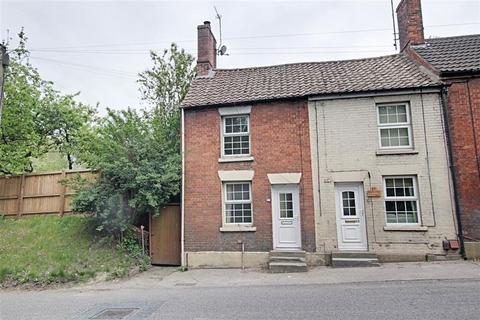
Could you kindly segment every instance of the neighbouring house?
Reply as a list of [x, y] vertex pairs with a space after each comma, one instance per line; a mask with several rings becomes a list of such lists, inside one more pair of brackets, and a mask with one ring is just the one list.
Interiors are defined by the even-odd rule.
[[401, 51], [431, 71], [437, 79], [445, 83], [446, 87], [443, 93], [448, 104], [446, 115], [448, 122], [449, 135], [454, 177], [456, 186], [460, 231], [460, 239], [464, 241], [467, 257], [476, 258], [480, 257], [480, 34], [426, 39], [424, 37], [421, 4], [421, 0], [402, 0], [397, 9], [400, 44]]
[[198, 27], [198, 46], [197, 75], [182, 105], [182, 129], [184, 178], [182, 198], [183, 230], [182, 246], [183, 264], [192, 267], [222, 267], [263, 266], [305, 269], [305, 265], [356, 263], [386, 261], [425, 260], [427, 255], [446, 255], [441, 243], [445, 239], [456, 239], [455, 219], [442, 105], [442, 84], [421, 66], [402, 54], [354, 60], [303, 63], [236, 69], [216, 69], [216, 43], [208, 21]]

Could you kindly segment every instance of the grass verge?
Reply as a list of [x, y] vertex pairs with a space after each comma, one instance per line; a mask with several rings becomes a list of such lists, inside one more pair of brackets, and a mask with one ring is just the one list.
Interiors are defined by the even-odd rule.
[[140, 254], [138, 248], [132, 248], [131, 242], [128, 246], [115, 244], [111, 239], [95, 237], [90, 229], [87, 217], [67, 216], [62, 218], [50, 216], [42, 216], [16, 220], [0, 218], [0, 287], [9, 287], [21, 285], [39, 287], [68, 282], [82, 282], [101, 274], [106, 276], [107, 280], [125, 276], [135, 269], [145, 270], [149, 265], [149, 259]]

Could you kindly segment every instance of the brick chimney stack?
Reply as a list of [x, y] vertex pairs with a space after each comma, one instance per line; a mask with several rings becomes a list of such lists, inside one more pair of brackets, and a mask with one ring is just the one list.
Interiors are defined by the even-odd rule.
[[399, 34], [400, 46], [400, 51], [404, 51], [407, 46], [411, 44], [413, 45], [420, 44], [424, 44], [424, 34], [422, 14], [421, 7], [421, 0], [401, 0], [396, 10]]
[[216, 68], [216, 56], [217, 58], [216, 49], [216, 40], [211, 30], [210, 21], [205, 21], [203, 25], [199, 25], [197, 28], [198, 34], [198, 43], [197, 72], [197, 76], [204, 76], [208, 75], [209, 71]]

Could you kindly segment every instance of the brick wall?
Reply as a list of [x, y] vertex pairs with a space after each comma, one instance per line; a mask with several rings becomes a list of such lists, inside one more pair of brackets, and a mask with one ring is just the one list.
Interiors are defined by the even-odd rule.
[[[271, 196], [271, 187], [267, 177], [267, 173], [302, 172], [302, 179], [300, 183], [300, 202], [302, 229], [302, 245], [304, 250], [311, 251], [315, 250], [315, 223], [314, 225], [310, 150], [307, 101], [296, 101], [253, 104], [250, 115], [251, 131], [251, 148], [254, 162], [219, 163], [221, 138], [221, 118], [216, 108], [185, 110], [185, 186], [184, 201], [185, 223], [185, 251], [240, 251], [241, 247], [236, 240], [244, 240], [246, 251], [269, 251], [273, 248], [272, 231], [272, 214], [271, 203], [267, 201]], [[222, 225], [222, 215], [221, 182], [218, 176], [218, 170], [248, 170], [256, 171], [252, 182], [253, 212], [255, 232], [220, 232], [219, 229]]]
[[480, 155], [480, 78], [475, 78], [467, 81], [448, 81], [450, 85], [448, 95], [449, 122], [452, 141], [452, 152], [457, 180], [460, 211], [463, 230], [466, 240], [476, 239], [480, 239], [480, 165], [479, 161]]

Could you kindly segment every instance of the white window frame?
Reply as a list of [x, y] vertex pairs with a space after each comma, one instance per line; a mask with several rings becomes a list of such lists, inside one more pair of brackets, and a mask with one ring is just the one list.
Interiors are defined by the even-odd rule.
[[[229, 181], [222, 183], [222, 192], [223, 190], [222, 199], [222, 226], [252, 226], [254, 221], [253, 199], [252, 196], [252, 181]], [[251, 222], [245, 222], [241, 223], [235, 222], [227, 222], [226, 215], [226, 208], [227, 204], [240, 204], [238, 203], [246, 204], [250, 203], [251, 217]], [[234, 185], [237, 184], [249, 184], [249, 200], [227, 200], [227, 185]]]
[[[385, 220], [387, 226], [420, 226], [422, 221], [421, 216], [421, 210], [419, 200], [418, 187], [417, 180], [417, 176], [413, 175], [404, 175], [400, 176], [383, 176], [384, 192], [384, 199], [383, 204], [384, 208]], [[386, 201], [416, 201], [417, 217], [417, 223], [396, 223], [388, 222], [387, 212], [386, 207]], [[413, 181], [414, 196], [405, 196], [401, 197], [395, 196], [387, 196], [387, 192], [386, 179], [398, 179], [400, 178], [411, 178]]]
[[[236, 114], [234, 115], [228, 115], [222, 116], [221, 140], [221, 152], [222, 158], [243, 158], [251, 156], [251, 145], [250, 122], [250, 114]], [[245, 136], [248, 135], [249, 149], [249, 153], [247, 154], [235, 154], [229, 155], [225, 154], [225, 148], [224, 143], [225, 145], [224, 137], [243, 136]], [[247, 119], [247, 132], [237, 133], [226, 133], [226, 119], [229, 118], [236, 118], [239, 117], [246, 117]]]
[[[396, 103], [386, 103], [376, 104], [378, 134], [379, 148], [385, 150], [398, 149], [413, 149], [413, 144], [412, 129], [410, 109], [410, 103], [406, 102], [398, 102]], [[408, 146], [382, 146], [381, 133], [381, 129], [400, 129], [402, 128], [407, 128], [408, 132], [408, 139], [409, 143]], [[389, 124], [380, 123], [380, 107], [396, 106], [403, 105], [406, 107], [406, 112], [407, 122], [392, 123], [394, 124], [388, 123]]]

